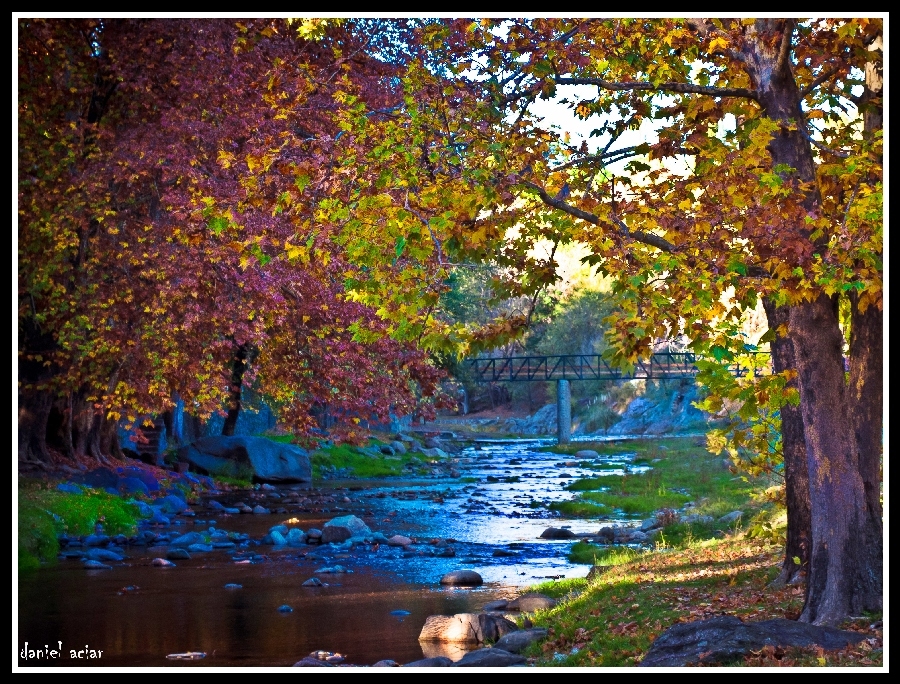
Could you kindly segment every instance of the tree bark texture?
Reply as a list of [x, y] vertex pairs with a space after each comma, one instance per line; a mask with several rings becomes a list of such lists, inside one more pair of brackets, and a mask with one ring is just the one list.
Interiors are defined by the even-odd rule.
[[[803, 420], [800, 407], [785, 403], [780, 409], [787, 515], [787, 537], [781, 571], [775, 581], [776, 586], [791, 582], [801, 573], [808, 572], [811, 529], [810, 494]], [[794, 368], [793, 345], [788, 337], [777, 336], [770, 344], [773, 372], [780, 373]], [[783, 324], [788, 325], [789, 311], [787, 306], [778, 307], [769, 299], [763, 300], [770, 330], [776, 330]], [[787, 382], [787, 387], [798, 387], [795, 378]], [[794, 558], [799, 558], [800, 563], [795, 563]]]
[[[800, 620], [817, 624], [833, 624], [867, 609], [880, 611], [882, 603], [882, 569], [881, 524], [870, 512], [854, 435], [854, 417], [882, 411], [880, 399], [875, 395], [852, 397], [846, 390], [843, 363], [843, 339], [834, 302], [823, 293], [813, 300], [790, 306], [789, 335], [794, 348], [810, 490], [811, 543], [805, 605]], [[764, 113], [782, 126], [769, 145], [773, 167], [790, 168], [787, 178], [809, 184], [802, 203], [808, 212], [816, 212], [820, 203], [812, 148], [796, 122], [803, 122], [802, 99], [784, 50], [794, 36], [796, 21], [789, 19], [758, 19], [750, 29], [743, 47], [743, 58]], [[798, 224], [796, 240], [809, 240], [807, 227]], [[811, 250], [824, 247], [810, 243]], [[867, 404], [869, 408], [856, 407], [856, 403]]]
[[869, 510], [863, 479], [860, 473], [844, 376], [842, 348], [843, 340], [832, 299], [823, 295], [814, 301], [792, 307], [790, 314], [790, 333], [793, 340], [806, 442], [810, 488], [812, 545], [805, 606], [799, 620], [816, 624], [833, 624], [867, 610], [880, 610], [882, 606], [882, 546], [871, 543], [882, 535], [880, 520], [874, 520]]

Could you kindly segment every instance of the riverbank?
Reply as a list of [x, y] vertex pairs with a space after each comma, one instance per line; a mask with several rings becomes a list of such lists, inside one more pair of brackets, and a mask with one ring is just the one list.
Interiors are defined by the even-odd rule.
[[[407, 581], [441, 576], [441, 554], [450, 548], [461, 563], [468, 557], [497, 574], [487, 576], [494, 587], [502, 580], [504, 557], [492, 558], [494, 548], [504, 547], [517, 554], [529, 553], [512, 536], [506, 542], [496, 535], [520, 525], [529, 539], [538, 536], [542, 518], [527, 519], [528, 510], [538, 514], [553, 504], [538, 492], [548, 475], [567, 474], [563, 485], [576, 499], [597, 493], [609, 497], [602, 504], [622, 510], [624, 500], [639, 506], [633, 516], [639, 524], [649, 508], [662, 510], [657, 496], [678, 496], [667, 504], [681, 517], [667, 519], [656, 536], [640, 544], [619, 543], [596, 534], [598, 511], [589, 511], [573, 540], [597, 567], [574, 565], [580, 576], [531, 585], [530, 589], [560, 599], [559, 607], [529, 615], [530, 624], [548, 629], [548, 637], [524, 651], [529, 666], [628, 667], [639, 664], [655, 639], [671, 625], [726, 614], [752, 621], [797, 616], [803, 599], [803, 586], [773, 589], [768, 586], [781, 562], [783, 524], [773, 497], [762, 498], [767, 482], [747, 483], [692, 439], [542, 447], [556, 471], [542, 470], [540, 477], [528, 481], [529, 460], [523, 457], [520, 471], [494, 467], [489, 448], [474, 452], [460, 479], [432, 477], [392, 490], [368, 489], [366, 480], [318, 483], [297, 497], [305, 514], [293, 511], [282, 491], [280, 501], [288, 515], [307, 515], [311, 524], [356, 511], [385, 533], [404, 532], [416, 538], [414, 527], [428, 521], [431, 509], [460, 508], [459, 529], [441, 523], [441, 534], [420, 535], [422, 554], [394, 556], [365, 546], [356, 561], [346, 550], [317, 547], [314, 554], [260, 548], [244, 567], [232, 561], [215, 571], [211, 556], [201, 556], [177, 569], [197, 578], [193, 591], [204, 592], [220, 578], [223, 587], [240, 567], [253, 571], [242, 584], [253, 591], [222, 597], [224, 611], [268, 595], [273, 609], [290, 599], [298, 581], [321, 567], [364, 562], [375, 574], [358, 565], [354, 574], [324, 579], [334, 587], [312, 590], [332, 595], [332, 599], [306, 608], [327, 614], [336, 610], [336, 597], [358, 583], [359, 591], [370, 593], [399, 571], [411, 573]], [[881, 666], [883, 633], [880, 614], [843, 626], [866, 635], [861, 645], [835, 651], [758, 649], [734, 661], [737, 666]], [[155, 569], [146, 583], [127, 580], [126, 566], [118, 589], [136, 584], [145, 589], [116, 597], [116, 578], [106, 570], [88, 583], [98, 589], [101, 577], [109, 586], [92, 598], [120, 611], [143, 600], [148, 612], [166, 591], [164, 570]], [[475, 611], [488, 595], [467, 592], [434, 594], [434, 601], [406, 618], [402, 627], [416, 633], [429, 610], [441, 613]], [[397, 591], [385, 596], [368, 619], [387, 635], [402, 625], [379, 622], [394, 609], [403, 610]], [[478, 520], [496, 519], [500, 525], [491, 534], [500, 547], [481, 547], [459, 537], [476, 530]], [[270, 525], [267, 516], [243, 515], [229, 518], [216, 515], [218, 528], [227, 528], [229, 519], [249, 526], [250, 538], [260, 537]], [[226, 504], [236, 496], [265, 507], [275, 502], [271, 489], [231, 489]], [[499, 504], [500, 492], [517, 488], [528, 497], [511, 499], [509, 508], [484, 516]], [[717, 503], [713, 494], [728, 487], [747, 504]], [[613, 454], [629, 454], [629, 469], [609, 475]], [[723, 512], [736, 507], [742, 508], [742, 520], [736, 524], [718, 524]], [[197, 517], [183, 521], [193, 526], [198, 516], [207, 527], [212, 513], [200, 506]], [[612, 483], [603, 491], [582, 482], [603, 478]], [[78, 572], [57, 568], [54, 577], [75, 579]], [[277, 628], [264, 614], [259, 629]], [[356, 618], [342, 612], [346, 631]], [[328, 495], [311, 495], [327, 483]], [[232, 642], [232, 649], [246, 649], [248, 644]], [[454, 605], [440, 603], [449, 596], [458, 602]], [[530, 590], [519, 578], [518, 592]], [[591, 449], [599, 458], [577, 453]], [[200, 607], [193, 620], [205, 620]], [[693, 508], [698, 518], [685, 523]], [[453, 499], [453, 481], [461, 491]], [[80, 610], [98, 610], [89, 602]], [[315, 646], [339, 650], [333, 643]], [[373, 627], [360, 624], [360, 635]], [[414, 526], [399, 527], [405, 518]], [[642, 472], [642, 463], [654, 467]], [[192, 645], [178, 644], [181, 651]]]

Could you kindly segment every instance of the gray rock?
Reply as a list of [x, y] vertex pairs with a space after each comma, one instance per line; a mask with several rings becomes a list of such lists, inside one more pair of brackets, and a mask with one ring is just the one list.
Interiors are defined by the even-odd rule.
[[293, 667], [334, 667], [334, 665], [310, 656], [307, 656], [293, 664]]
[[864, 640], [864, 634], [827, 627], [821, 627], [784, 619], [777, 619], [746, 623], [733, 616], [723, 616], [701, 621], [678, 624], [663, 632], [653, 643], [639, 666], [644, 667], [676, 667], [699, 664], [724, 663], [741, 658], [749, 651], [756, 651], [768, 645], [785, 648], [818, 646], [826, 650], [840, 649]]
[[484, 643], [488, 641], [495, 641], [507, 633], [518, 630], [518, 626], [514, 623], [501, 616], [487, 613], [464, 613], [451, 616], [437, 615], [427, 617], [419, 636], [419, 641], [432, 641], [458, 643]]
[[501, 612], [506, 610], [509, 603], [510, 602], [506, 600], [500, 599], [485, 604], [482, 610], [486, 612]]
[[108, 549], [96, 548], [90, 548], [85, 554], [84, 558], [97, 561], [114, 561], [116, 562], [124, 560], [124, 556]]
[[406, 453], [407, 449], [403, 442], [398, 440], [393, 440], [390, 444], [396, 454], [402, 455]]
[[483, 578], [477, 572], [470, 570], [457, 570], [445, 574], [440, 580], [440, 585], [461, 586], [479, 586], [483, 584]]
[[735, 522], [743, 517], [743, 512], [738, 510], [722, 516], [718, 519], [718, 522], [726, 524], [730, 524]]
[[372, 665], [372, 667], [399, 667], [400, 664], [393, 660], [388, 659], [384, 659], [377, 662]]
[[314, 571], [318, 574], [335, 574], [348, 573], [353, 571], [348, 570], [343, 566], [339, 565], [335, 565], [317, 569]]
[[252, 508], [252, 513], [255, 514], [269, 514], [270, 510], [260, 505], [257, 505]]
[[293, 608], [290, 606], [286, 604], [285, 604], [278, 607], [278, 612], [287, 613], [293, 612]]
[[322, 581], [315, 577], [313, 577], [303, 582], [301, 586], [310, 587], [318, 587], [323, 586]]
[[156, 503], [164, 513], [171, 514], [178, 514], [188, 509], [188, 504], [182, 499], [174, 495], [168, 495], [157, 500]]
[[189, 532], [178, 537], [170, 542], [172, 546], [187, 546], [191, 544], [203, 543], [205, 539], [203, 535], [197, 532]]
[[680, 520], [681, 522], [689, 524], [695, 523], [706, 524], [711, 524], [714, 520], [712, 516], [706, 515], [694, 514], [690, 514], [681, 517]]
[[547, 539], [573, 539], [576, 535], [571, 530], [549, 527], [544, 530], [540, 536], [540, 538]]
[[527, 593], [508, 603], [507, 610], [524, 612], [532, 612], [552, 608], [557, 605], [557, 601], [550, 597], [537, 593]]
[[175, 548], [167, 551], [166, 558], [169, 560], [190, 560], [191, 558], [190, 553], [186, 549], [180, 548]]
[[548, 631], [544, 628], [532, 628], [530, 629], [520, 630], [508, 633], [499, 639], [494, 645], [494, 647], [512, 653], [519, 653], [532, 643], [539, 640], [546, 638]]
[[454, 666], [454, 662], [449, 658], [442, 656], [437, 656], [435, 657], [427, 658], [404, 664], [402, 667], [450, 667]]
[[225, 585], [224, 586], [225, 589], [234, 590], [243, 588], [241, 584], [233, 583], [229, 583]]
[[518, 665], [526, 662], [525, 657], [494, 647], [496, 648], [484, 648], [468, 652], [458, 661], [454, 663], [454, 667], [506, 667]]
[[88, 559], [83, 561], [83, 567], [86, 569], [111, 569], [112, 567], [101, 562], [97, 560]]
[[164, 567], [166, 568], [175, 567], [175, 564], [168, 560], [163, 558], [155, 558], [151, 561], [151, 565], [155, 567]]
[[287, 544], [291, 546], [299, 546], [307, 544], [307, 536], [305, 532], [298, 528], [291, 528], [288, 532], [286, 538]]
[[583, 459], [593, 459], [600, 458], [600, 454], [594, 450], [585, 449], [577, 451], [574, 455], [576, 458]]
[[412, 540], [405, 536], [398, 534], [388, 538], [387, 542], [388, 546], [397, 547], [404, 547], [408, 546], [412, 544]]
[[312, 478], [310, 459], [307, 451], [295, 445], [285, 444], [259, 437], [231, 436], [205, 437], [179, 450], [178, 455], [180, 460], [187, 461], [198, 470], [211, 475], [245, 476], [249, 471], [255, 479], [267, 482], [310, 482]]
[[192, 553], [203, 552], [210, 552], [214, 550], [214, 546], [209, 544], [199, 543], [187, 545], [187, 551]]
[[372, 534], [371, 530], [362, 520], [355, 516], [349, 515], [344, 517], [335, 518], [328, 522], [323, 527], [321, 537], [321, 543], [340, 543], [352, 537], [364, 537]]

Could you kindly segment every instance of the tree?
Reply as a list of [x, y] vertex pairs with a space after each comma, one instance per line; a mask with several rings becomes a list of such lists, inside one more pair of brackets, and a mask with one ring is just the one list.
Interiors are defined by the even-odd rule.
[[254, 381], [279, 402], [284, 417], [302, 434], [316, 427], [309, 408], [339, 398], [347, 420], [411, 411], [421, 394], [433, 392], [439, 374], [412, 342], [395, 340], [371, 307], [348, 299], [344, 283], [347, 263], [315, 218], [316, 204], [334, 182], [329, 156], [337, 130], [332, 118], [341, 104], [333, 98], [340, 84], [352, 83], [365, 93], [365, 105], [377, 108], [392, 96], [391, 65], [371, 54], [389, 51], [400, 28], [375, 22], [230, 20], [24, 19], [19, 21], [19, 457], [46, 463], [50, 447], [72, 455], [90, 453], [99, 459], [119, 453], [115, 430], [120, 418], [133, 425], [144, 415], [166, 411], [179, 396], [201, 417], [230, 403], [236, 411], [241, 385]]
[[[744, 350], [735, 322], [761, 300], [767, 303], [776, 377], [743, 393], [750, 414], [757, 407], [780, 408], [794, 542], [809, 538], [807, 593], [802, 620], [826, 625], [882, 606], [882, 526], [880, 497], [882, 336], [881, 19], [457, 20], [423, 26], [421, 39], [446, 57], [443, 71], [414, 63], [404, 74], [405, 110], [380, 121], [361, 114], [347, 120], [348, 141], [379, 139], [380, 145], [404, 151], [394, 166], [387, 158], [357, 183], [361, 196], [398, 216], [389, 239], [429, 239], [448, 261], [460, 255], [502, 258], [526, 275], [523, 287], [532, 289], [553, 278], [553, 263], [528, 263], [529, 249], [540, 239], [582, 241], [593, 249], [590, 261], [615, 279], [623, 310], [611, 318], [613, 359], [626, 366], [648, 352], [653, 340], [683, 332], [700, 355], [723, 362]], [[542, 125], [530, 110], [538, 100], [555, 97], [565, 85], [583, 88], [569, 104], [580, 119], [597, 118], [598, 147], [575, 143]], [[850, 307], [849, 383], [845, 374], [838, 302], [844, 296]], [[616, 141], [646, 121], [658, 128], [656, 141], [626, 147]], [[797, 509], [809, 501], [809, 523]], [[616, 174], [616, 161], [629, 163]]]

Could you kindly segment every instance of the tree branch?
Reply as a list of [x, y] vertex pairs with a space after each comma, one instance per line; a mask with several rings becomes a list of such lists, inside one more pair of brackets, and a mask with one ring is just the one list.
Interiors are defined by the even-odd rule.
[[[598, 226], [603, 226], [604, 222], [596, 215], [574, 207], [559, 199], [552, 197], [540, 186], [529, 181], [523, 181], [523, 185], [535, 191], [544, 203], [568, 214]], [[613, 213], [611, 219], [613, 224], [619, 233], [634, 240], [670, 253], [675, 251], [675, 246], [663, 238], [643, 231], [633, 231]]]
[[813, 139], [809, 133], [802, 128], [798, 127], [805, 138], [817, 148], [825, 153], [842, 158], [847, 158], [850, 156], [850, 152], [830, 149], [822, 143]]
[[582, 157], [553, 168], [552, 171], [558, 171], [588, 163], [599, 162], [604, 164], [614, 162], [630, 156], [636, 156], [641, 153], [636, 151], [640, 146], [631, 146], [633, 147], [624, 148], [608, 153], [604, 151], [600, 154]]
[[788, 61], [792, 39], [796, 23], [792, 20], [788, 19], [785, 23], [785, 28], [779, 48], [779, 52], [776, 63], [776, 73], [782, 73], [785, 68], [789, 68]]
[[437, 250], [438, 256], [438, 261], [439, 265], [444, 266], [446, 265], [443, 258], [442, 247], [440, 242], [434, 234], [428, 222], [415, 210], [410, 207], [409, 202], [409, 192], [407, 191], [404, 204], [404, 208], [416, 217], [426, 228]]
[[800, 97], [803, 98], [810, 94], [814, 89], [839, 72], [839, 67], [834, 67], [831, 69], [824, 71], [809, 84], [800, 91]]
[[729, 88], [713, 86], [703, 86], [689, 83], [677, 82], [668, 82], [657, 84], [645, 81], [617, 82], [597, 78], [577, 77], [560, 77], [555, 79], [555, 84], [592, 85], [608, 90], [617, 91], [649, 91], [670, 92], [707, 95], [715, 97], [743, 97], [756, 100], [758, 96], [757, 91], [744, 88]]

